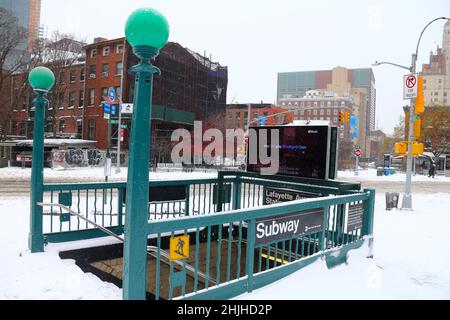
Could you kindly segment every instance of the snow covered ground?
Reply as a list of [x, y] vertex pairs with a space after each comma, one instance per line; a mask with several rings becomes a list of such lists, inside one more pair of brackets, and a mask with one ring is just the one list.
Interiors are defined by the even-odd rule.
[[[239, 299], [259, 299], [263, 300], [286, 299], [450, 299], [450, 190], [442, 192], [442, 188], [436, 187], [436, 194], [414, 194], [414, 212], [385, 211], [385, 200], [382, 191], [377, 194], [375, 225], [375, 260], [366, 260], [367, 248], [350, 253], [350, 264], [328, 271], [324, 263], [317, 263], [279, 282], [248, 295], [244, 295]], [[111, 284], [103, 282], [91, 274], [85, 274], [76, 266], [74, 261], [63, 261], [59, 259], [58, 252], [89, 246], [96, 246], [115, 241], [110, 239], [98, 240], [48, 246], [45, 253], [32, 255], [28, 252], [27, 243], [29, 228], [29, 198], [25, 195], [13, 198], [0, 195], [0, 249], [0, 299], [121, 299], [122, 293], [120, 289]], [[103, 172], [102, 168], [60, 172], [46, 169], [45, 176], [63, 179], [69, 177], [102, 177]], [[214, 173], [207, 174], [201, 173], [186, 174], [160, 173], [152, 175], [156, 179], [202, 178], [215, 177]], [[19, 176], [28, 180], [28, 170], [16, 169], [0, 169], [0, 181]], [[390, 177], [377, 177], [370, 172], [356, 179], [370, 184], [371, 179], [389, 182]], [[353, 179], [351, 173], [340, 173], [340, 178]], [[449, 178], [438, 177], [436, 181], [449, 182]], [[126, 179], [126, 170], [117, 178]], [[401, 176], [398, 176], [399, 181], [403, 181]]]
[[[44, 177], [46, 181], [60, 181], [77, 179], [81, 181], [88, 180], [104, 181], [105, 177], [103, 168], [82, 168], [62, 170], [56, 170], [48, 168], [44, 168]], [[217, 172], [208, 172], [210, 173], [201, 172], [183, 173], [179, 171], [169, 172], [165, 170], [162, 170], [157, 173], [151, 172], [150, 175], [151, 180], [166, 180], [182, 178], [183, 179], [196, 179], [217, 177]], [[31, 180], [31, 169], [29, 168], [21, 169], [23, 168], [10, 167], [12, 168], [0, 168], [0, 180]], [[122, 168], [120, 173], [116, 174], [115, 171], [115, 167], [112, 170], [112, 175], [108, 181], [123, 181], [127, 180], [128, 168]]]
[[[376, 169], [369, 169], [367, 170], [361, 170], [357, 178], [354, 171], [339, 171], [338, 175], [338, 179], [348, 180], [347, 179], [353, 180], [364, 181], [374, 181], [397, 182], [406, 182], [406, 173], [399, 173], [394, 175], [378, 177]], [[435, 175], [435, 179], [429, 178], [425, 175], [421, 175], [417, 174], [418, 175], [413, 175], [412, 180], [414, 182], [428, 182], [432, 181], [437, 183], [442, 182], [446, 183], [450, 181], [450, 177], [440, 176]]]

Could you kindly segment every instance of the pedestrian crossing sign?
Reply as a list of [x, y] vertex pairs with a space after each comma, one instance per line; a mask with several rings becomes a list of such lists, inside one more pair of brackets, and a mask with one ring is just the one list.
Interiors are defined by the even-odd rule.
[[189, 259], [190, 255], [190, 236], [182, 236], [178, 237], [175, 237], [171, 238], [170, 243], [170, 261], [178, 261], [182, 260]]

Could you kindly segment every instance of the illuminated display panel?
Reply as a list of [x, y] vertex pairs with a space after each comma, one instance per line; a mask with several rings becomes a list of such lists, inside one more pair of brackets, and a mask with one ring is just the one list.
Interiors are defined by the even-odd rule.
[[[279, 150], [279, 175], [327, 180], [328, 168], [328, 159], [329, 147], [328, 143], [329, 135], [329, 126], [286, 126], [282, 127], [260, 127], [250, 128], [256, 132], [256, 142], [250, 134], [250, 145], [255, 147], [249, 151], [257, 151], [257, 164], [248, 164], [247, 170], [250, 172], [261, 173], [261, 168], [270, 166], [261, 164], [259, 145], [260, 139], [264, 139], [261, 134], [266, 130], [267, 134], [267, 144], [263, 140], [266, 154], [270, 157], [274, 151]], [[279, 143], [272, 138], [272, 134], [273, 130], [279, 130]], [[251, 157], [248, 157], [248, 163]]]

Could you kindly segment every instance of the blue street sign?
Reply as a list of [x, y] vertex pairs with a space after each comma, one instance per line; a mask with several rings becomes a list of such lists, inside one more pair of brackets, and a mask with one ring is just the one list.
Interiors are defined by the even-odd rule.
[[260, 127], [261, 126], [265, 126], [267, 119], [268, 118], [264, 116], [260, 116], [258, 119]]
[[113, 116], [117, 116], [118, 114], [118, 105], [112, 105], [111, 108], [111, 115]]
[[106, 104], [105, 102], [104, 107], [104, 113], [107, 114], [111, 114], [111, 106], [110, 104]]
[[109, 102], [112, 103], [115, 101], [116, 97], [116, 93], [115, 88], [111, 87], [110, 89], [109, 87], [108, 94]]

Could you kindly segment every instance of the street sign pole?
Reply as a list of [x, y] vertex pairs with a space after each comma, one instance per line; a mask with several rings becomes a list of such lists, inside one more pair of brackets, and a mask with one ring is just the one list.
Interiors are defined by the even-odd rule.
[[117, 159], [117, 163], [116, 174], [119, 174], [121, 171], [120, 165], [121, 151], [122, 127], [122, 105], [120, 102], [119, 107], [119, 116], [118, 135], [118, 142]]
[[[406, 178], [405, 193], [403, 199], [402, 206], [401, 210], [413, 211], [412, 202], [412, 170], [413, 164], [412, 147], [412, 143], [414, 139], [414, 125], [415, 103], [415, 98], [412, 98], [411, 101], [409, 123], [408, 151], [407, 158], [407, 169]], [[414, 75], [416, 72], [417, 55], [413, 53], [412, 60], [412, 66], [411, 70]]]

